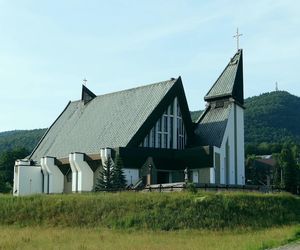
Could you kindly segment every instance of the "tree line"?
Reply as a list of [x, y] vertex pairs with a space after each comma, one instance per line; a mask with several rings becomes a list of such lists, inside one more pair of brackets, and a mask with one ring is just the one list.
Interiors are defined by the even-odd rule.
[[[285, 190], [292, 193], [299, 194], [300, 192], [300, 146], [292, 142], [288, 141], [281, 145], [275, 145], [278, 152], [272, 153], [272, 159], [274, 159], [274, 165], [266, 164], [259, 160], [260, 156], [253, 154], [248, 154], [246, 158], [246, 178], [249, 184], [262, 185], [267, 185], [272, 186], [276, 188]], [[263, 151], [265, 153], [269, 151]]]
[[22, 159], [29, 155], [29, 151], [25, 148], [21, 147], [22, 148], [17, 148], [3, 152], [0, 155], [0, 193], [6, 193], [11, 191], [13, 186], [13, 182], [14, 168], [15, 160], [20, 159]]

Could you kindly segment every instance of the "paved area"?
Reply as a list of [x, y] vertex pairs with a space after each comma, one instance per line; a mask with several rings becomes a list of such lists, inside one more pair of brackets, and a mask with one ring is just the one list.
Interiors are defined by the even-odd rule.
[[270, 249], [273, 250], [300, 250], [300, 241], [299, 241], [295, 243], [294, 243], [284, 246], [278, 248]]

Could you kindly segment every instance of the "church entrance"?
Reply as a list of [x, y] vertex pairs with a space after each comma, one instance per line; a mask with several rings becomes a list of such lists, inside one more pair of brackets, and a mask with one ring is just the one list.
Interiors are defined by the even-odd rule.
[[157, 174], [157, 184], [169, 183], [169, 172], [162, 172], [158, 171]]

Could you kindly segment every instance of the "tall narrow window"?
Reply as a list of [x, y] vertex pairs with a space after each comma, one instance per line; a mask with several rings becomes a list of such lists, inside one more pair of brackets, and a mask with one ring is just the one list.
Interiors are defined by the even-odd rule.
[[173, 125], [174, 127], [173, 122], [173, 117], [170, 117], [170, 148], [173, 148]]
[[151, 146], [152, 147], [154, 148], [156, 144], [155, 145], [156, 141], [155, 138], [156, 140], [156, 132], [155, 125], [152, 130], [152, 134], [150, 135], [152, 135], [152, 139]]
[[169, 114], [172, 115], [174, 114], [174, 111], [173, 102], [172, 102], [169, 107]]
[[164, 148], [168, 148], [168, 134], [164, 134], [164, 142], [163, 145], [164, 143]]
[[181, 117], [181, 113], [179, 104], [177, 102], [177, 116], [180, 117]]
[[156, 148], [160, 148], [183, 149], [186, 143], [186, 132], [185, 130], [179, 103], [176, 97], [170, 104], [163, 112], [153, 128], [150, 131], [148, 135], [144, 139], [141, 146], [148, 147]]
[[147, 135], [144, 140], [144, 147], [149, 147], [149, 135]]
[[168, 130], [168, 116], [163, 116], [164, 124], [164, 132], [167, 132]]
[[157, 127], [158, 132], [161, 132], [162, 126], [161, 122], [162, 124], [162, 119], [161, 118], [158, 120]]
[[162, 146], [161, 142], [162, 140], [162, 135], [160, 132], [158, 135], [158, 148], [161, 148]]

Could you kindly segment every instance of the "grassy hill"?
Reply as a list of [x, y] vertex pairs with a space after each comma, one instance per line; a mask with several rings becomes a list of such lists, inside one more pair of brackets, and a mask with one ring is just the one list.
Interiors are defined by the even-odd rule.
[[[259, 144], [264, 142], [269, 143], [281, 143], [287, 139], [291, 139], [300, 144], [300, 98], [284, 91], [279, 91], [275, 92], [271, 92], [245, 99], [245, 144]], [[191, 112], [192, 120], [196, 121], [202, 111]]]
[[199, 192], [195, 194], [187, 192], [171, 193], [137, 193], [133, 192], [107, 193], [99, 193], [68, 195], [30, 196], [24, 197], [0, 196], [0, 225], [41, 226], [94, 227], [99, 226], [120, 229], [141, 229], [164, 230], [191, 229], [236, 229], [251, 228], [255, 229], [300, 223], [300, 200], [294, 196], [286, 194], [264, 194], [229, 192], [220, 193], [208, 192], [203, 193]]

